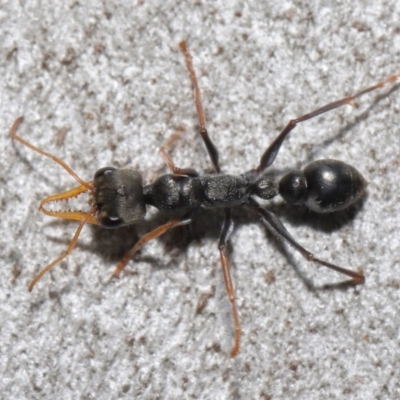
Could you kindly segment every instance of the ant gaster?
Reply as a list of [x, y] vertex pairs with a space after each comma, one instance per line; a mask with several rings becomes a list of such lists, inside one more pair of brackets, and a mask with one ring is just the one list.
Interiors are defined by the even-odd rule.
[[[267, 169], [272, 165], [284, 140], [297, 124], [347, 104], [353, 105], [357, 98], [397, 80], [400, 74], [393, 75], [385, 80], [355, 94], [333, 102], [291, 121], [264, 152], [257, 167], [240, 175], [228, 175], [221, 172], [217, 150], [207, 132], [201, 97], [191, 57], [185, 42], [180, 42], [180, 48], [183, 53], [192, 84], [199, 125], [199, 131], [211, 160], [214, 170], [213, 174], [201, 175], [191, 168], [178, 168], [167, 151], [179, 136], [175, 134], [161, 147], [160, 154], [172, 173], [161, 176], [154, 183], [144, 186], [139, 172], [129, 168], [114, 169], [110, 167], [102, 168], [95, 173], [93, 181], [83, 181], [60, 159], [32, 145], [17, 135], [17, 129], [24, 117], [17, 118], [9, 132], [13, 138], [33, 150], [54, 160], [79, 182], [80, 186], [68, 191], [47, 197], [39, 204], [39, 209], [48, 215], [65, 219], [81, 221], [66, 251], [37, 274], [29, 286], [30, 292], [41, 277], [73, 250], [83, 227], [86, 223], [96, 224], [106, 228], [114, 228], [138, 222], [145, 217], [147, 204], [153, 206], [172, 215], [172, 219], [142, 237], [119, 263], [113, 275], [118, 275], [130, 260], [145, 243], [162, 235], [172, 228], [190, 223], [196, 210], [201, 209], [224, 208], [225, 215], [218, 245], [226, 289], [232, 310], [234, 325], [234, 343], [230, 356], [236, 356], [240, 348], [241, 330], [227, 254], [227, 242], [233, 228], [231, 209], [236, 206], [245, 206], [255, 211], [266, 228], [276, 236], [287, 242], [307, 260], [329, 268], [350, 277], [354, 285], [364, 283], [363, 270], [353, 271], [319, 259], [299, 244], [290, 234], [276, 215], [258, 203], [256, 199], [270, 200], [279, 194], [289, 203], [295, 205], [305, 205], [314, 212], [325, 213], [342, 210], [360, 198], [365, 191], [366, 183], [361, 174], [353, 167], [343, 162], [329, 159], [311, 162], [304, 170], [290, 172], [277, 183], [267, 175]], [[75, 197], [84, 192], [89, 192], [91, 209], [87, 212], [79, 211], [56, 211], [45, 209], [46, 204]]]

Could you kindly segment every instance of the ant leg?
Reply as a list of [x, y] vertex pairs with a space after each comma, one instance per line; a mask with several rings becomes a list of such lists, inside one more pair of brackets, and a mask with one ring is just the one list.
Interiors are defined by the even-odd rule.
[[226, 250], [226, 244], [232, 231], [233, 226], [230, 209], [225, 209], [225, 217], [219, 241], [218, 247], [220, 255], [226, 290], [231, 305], [234, 323], [234, 344], [230, 354], [232, 358], [237, 355], [239, 351], [240, 345], [241, 333], [240, 322], [235, 299], [235, 293], [231, 277], [229, 263]]
[[94, 190], [90, 182], [86, 182], [79, 178], [75, 172], [63, 161], [59, 158], [49, 153], [44, 151], [33, 145], [19, 136], [17, 134], [17, 130], [19, 126], [22, 122], [24, 118], [21, 116], [15, 120], [10, 130], [10, 134], [13, 139], [18, 141], [36, 152], [49, 158], [50, 158], [64, 168], [74, 179], [88, 190]]
[[127, 264], [142, 247], [148, 242], [162, 235], [172, 228], [189, 224], [192, 221], [190, 217], [186, 216], [185, 218], [180, 220], [178, 219], [171, 220], [146, 234], [129, 250], [118, 264], [114, 272], [113, 271], [113, 276], [118, 276], [119, 274]]
[[196, 109], [198, 117], [199, 125], [199, 132], [202, 137], [209, 155], [214, 168], [215, 172], [220, 173], [219, 158], [218, 151], [208, 134], [207, 130], [205, 126], [205, 115], [201, 99], [201, 95], [199, 89], [196, 75], [193, 67], [192, 58], [188, 49], [187, 50], [186, 42], [182, 40], [179, 44], [180, 49], [184, 55], [187, 68], [189, 72], [190, 77], [194, 92], [194, 96]]
[[97, 210], [93, 209], [87, 213], [81, 221], [67, 249], [67, 250], [38, 273], [31, 282], [28, 287], [28, 290], [31, 291], [35, 285], [41, 278], [41, 277], [51, 269], [58, 263], [68, 256], [72, 251], [75, 247], [83, 227], [92, 218], [96, 211]]
[[79, 211], [58, 211], [48, 210], [44, 208], [44, 205], [49, 203], [63, 200], [67, 200], [71, 198], [76, 197], [82, 193], [89, 191], [93, 192], [94, 189], [91, 181], [86, 182], [79, 178], [73, 170], [63, 161], [57, 157], [38, 148], [19, 136], [16, 131], [23, 120], [22, 116], [15, 120], [10, 130], [10, 134], [12, 138], [40, 154], [52, 159], [61, 166], [76, 180], [80, 183], [80, 186], [65, 192], [60, 193], [49, 196], [42, 200], [39, 206], [39, 210], [45, 214], [51, 216], [65, 219], [83, 221], [84, 219], [87, 223], [98, 224], [97, 218], [92, 214]]
[[173, 174], [190, 176], [195, 177], [200, 176], [194, 169], [190, 168], [180, 168], [175, 165], [170, 154], [168, 152], [177, 140], [181, 138], [183, 131], [182, 126], [179, 130], [172, 135], [170, 137], [160, 148], [159, 152], [165, 163], [172, 172]]
[[260, 172], [264, 172], [274, 161], [278, 153], [282, 143], [290, 132], [295, 128], [297, 124], [313, 118], [317, 116], [342, 106], [348, 104], [352, 104], [354, 100], [368, 93], [383, 87], [388, 84], [395, 82], [400, 77], [400, 73], [393, 75], [386, 79], [355, 94], [330, 103], [309, 113], [292, 120], [291, 120], [283, 130], [267, 149], [262, 156], [260, 160], [260, 164], [255, 171]]
[[41, 278], [46, 273], [70, 254], [76, 245], [78, 239], [83, 227], [86, 223], [99, 224], [95, 215], [97, 211], [94, 207], [89, 212], [77, 211], [58, 211], [48, 210], [44, 208], [44, 205], [54, 201], [67, 200], [80, 194], [89, 191], [93, 192], [94, 188], [93, 187], [92, 182], [86, 182], [79, 178], [73, 170], [65, 163], [57, 157], [38, 148], [22, 138], [17, 133], [17, 129], [23, 120], [22, 116], [15, 120], [10, 130], [10, 134], [13, 139], [17, 141], [38, 153], [52, 159], [61, 166], [76, 180], [80, 183], [80, 186], [68, 191], [49, 196], [42, 200], [39, 206], [39, 210], [47, 215], [60, 218], [81, 221], [66, 251], [39, 272], [28, 286], [28, 290], [31, 291], [35, 285]]
[[261, 207], [254, 201], [250, 199], [250, 203], [253, 209], [261, 215], [261, 221], [267, 228], [271, 232], [294, 247], [307, 261], [315, 262], [352, 278], [352, 283], [356, 285], [364, 283], [365, 279], [364, 275], [362, 271], [354, 271], [340, 267], [317, 258], [310, 252], [304, 248], [298, 243], [295, 240], [290, 234], [275, 214]]

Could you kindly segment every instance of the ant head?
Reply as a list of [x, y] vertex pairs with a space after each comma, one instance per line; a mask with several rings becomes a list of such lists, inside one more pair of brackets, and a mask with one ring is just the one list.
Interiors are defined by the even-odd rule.
[[94, 176], [93, 186], [94, 188], [93, 198], [94, 204], [97, 210], [97, 218], [100, 225], [106, 228], [113, 228], [134, 223], [143, 219], [146, 213], [146, 208], [143, 195], [142, 177], [137, 171], [130, 169], [118, 169], [110, 167], [105, 167], [97, 171]]

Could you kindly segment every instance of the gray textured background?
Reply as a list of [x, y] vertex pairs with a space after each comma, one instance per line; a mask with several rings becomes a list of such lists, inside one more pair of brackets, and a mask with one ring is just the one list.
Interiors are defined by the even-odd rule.
[[59, 156], [87, 181], [99, 167], [132, 165], [142, 171], [146, 183], [165, 171], [157, 150], [165, 139], [182, 126], [186, 135], [172, 152], [177, 165], [206, 170], [210, 164], [196, 132], [196, 119], [188, 75], [177, 42], [187, 39], [199, 77], [211, 137], [219, 148], [224, 171], [238, 173], [255, 166], [262, 151], [291, 118], [374, 83], [400, 70], [399, 1], [305, 2], [213, 2], [213, 6], [200, 2], [62, 2], [63, 6], [34, 1], [0, 2], [1, 200], [2, 207], [0, 249], [1, 276], [0, 397], [11, 399], [115, 399], [119, 398], [290, 399], [395, 399], [400, 397], [399, 283], [399, 188], [399, 123], [400, 93], [396, 85], [364, 97], [358, 109], [346, 107], [297, 127], [282, 149], [272, 169], [278, 174], [322, 157], [351, 161], [369, 181], [367, 198], [356, 210], [329, 218], [285, 207], [279, 199], [272, 205], [296, 239], [322, 258], [355, 269], [363, 267], [367, 278], [365, 285], [357, 289], [335, 286], [343, 277], [309, 264], [270, 236], [251, 213], [235, 212], [237, 224], [232, 239], [231, 260], [243, 332], [242, 350], [235, 360], [228, 357], [232, 342], [232, 324], [216, 247], [221, 214], [203, 213], [192, 230], [182, 229], [148, 245], [117, 280], [109, 277], [120, 255], [161, 219], [141, 224], [135, 229], [110, 232], [86, 227], [73, 254], [40, 281], [31, 294], [25, 288], [37, 272], [66, 248], [76, 226], [41, 215], [36, 208], [41, 198], [76, 184], [58, 165], [10, 140], [7, 130], [18, 115], [26, 116], [19, 133], [40, 147]]

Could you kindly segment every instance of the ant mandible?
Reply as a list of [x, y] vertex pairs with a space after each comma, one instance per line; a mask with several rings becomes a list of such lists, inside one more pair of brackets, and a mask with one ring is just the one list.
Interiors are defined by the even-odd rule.
[[[86, 223], [99, 225], [105, 228], [113, 228], [136, 223], [145, 217], [147, 204], [172, 215], [172, 219], [142, 237], [126, 254], [118, 264], [113, 274], [117, 276], [145, 243], [162, 235], [172, 228], [191, 223], [195, 211], [201, 208], [209, 209], [223, 208], [225, 215], [218, 244], [226, 290], [231, 305], [234, 324], [234, 344], [230, 354], [235, 357], [240, 350], [241, 330], [229, 265], [226, 245], [233, 228], [231, 213], [232, 207], [245, 206], [255, 211], [266, 228], [275, 235], [288, 243], [307, 260], [329, 268], [350, 277], [352, 284], [357, 285], [365, 281], [363, 272], [346, 269], [320, 259], [300, 245], [290, 234], [276, 215], [258, 203], [256, 199], [270, 200], [279, 194], [291, 205], [305, 205], [314, 212], [325, 213], [342, 210], [360, 198], [365, 191], [366, 183], [361, 174], [353, 167], [343, 162], [329, 159], [311, 162], [303, 171], [298, 170], [289, 172], [278, 183], [267, 175], [267, 170], [273, 163], [284, 140], [297, 124], [347, 104], [351, 104], [360, 97], [400, 78], [399, 73], [355, 94], [333, 102], [290, 121], [262, 155], [258, 167], [239, 175], [228, 175], [221, 172], [217, 150], [207, 132], [203, 107], [191, 56], [184, 41], [179, 44], [184, 57], [194, 91], [194, 97], [200, 132], [213, 166], [214, 174], [202, 175], [190, 168], [178, 168], [167, 151], [179, 136], [174, 134], [161, 148], [159, 153], [172, 173], [160, 176], [154, 183], [144, 186], [139, 172], [129, 168], [104, 167], [95, 173], [93, 181], [84, 181], [75, 174], [73, 170], [60, 159], [36, 147], [17, 135], [17, 130], [24, 117], [19, 117], [13, 124], [10, 130], [11, 137], [35, 151], [52, 159], [64, 168], [80, 184], [75, 189], [49, 196], [40, 202], [39, 209], [47, 215], [80, 222], [67, 250], [38, 273], [29, 285], [29, 292], [42, 276], [73, 251], [83, 227]], [[75, 197], [85, 192], [89, 192], [90, 211], [56, 211], [45, 209], [46, 204]]]

